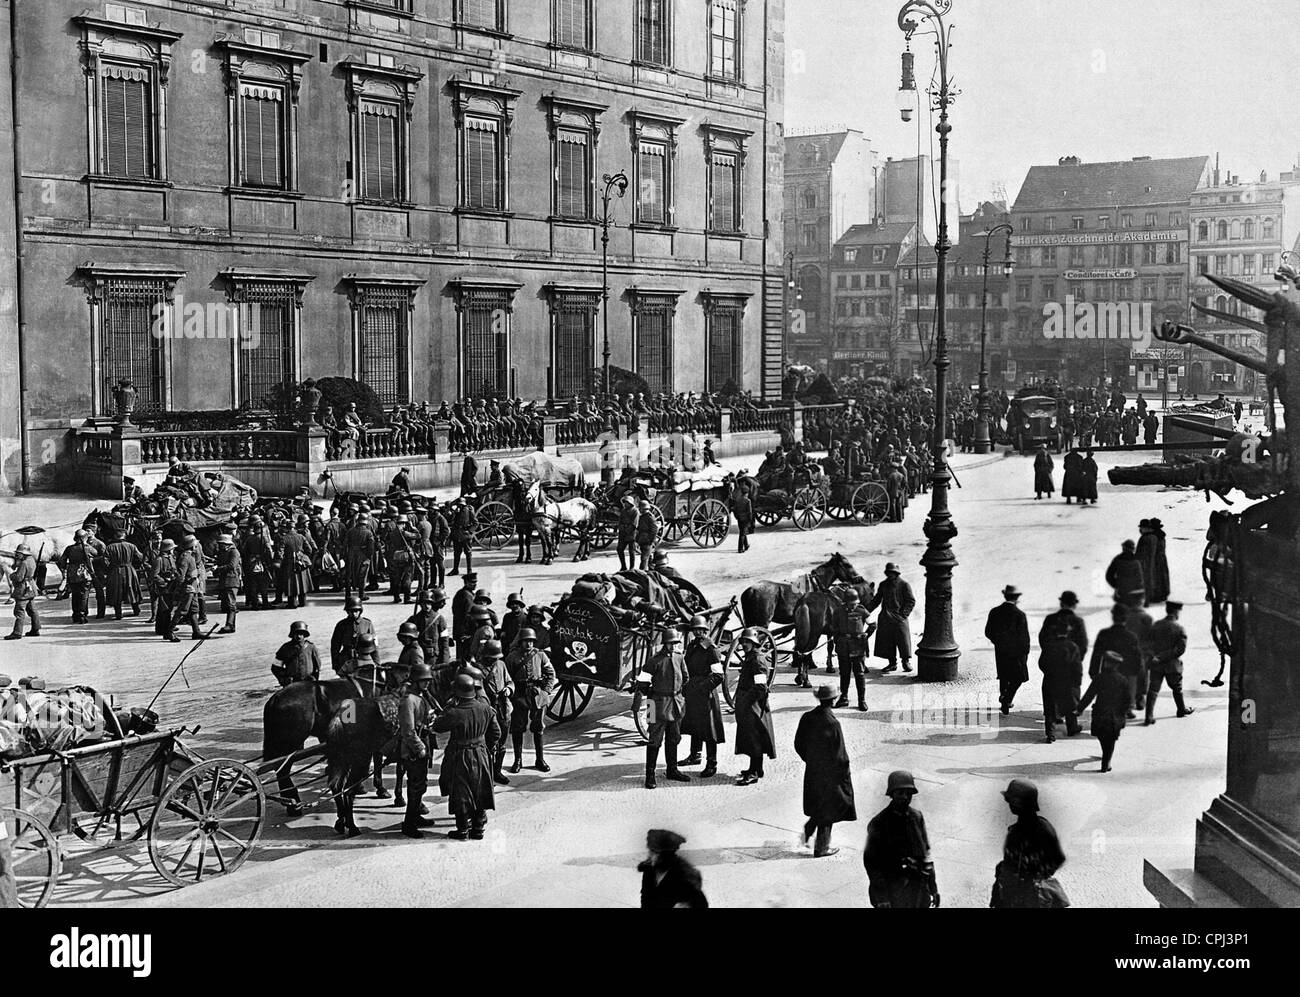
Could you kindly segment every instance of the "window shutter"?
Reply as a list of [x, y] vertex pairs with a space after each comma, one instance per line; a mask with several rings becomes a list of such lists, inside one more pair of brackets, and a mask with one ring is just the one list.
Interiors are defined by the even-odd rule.
[[588, 153], [588, 137], [586, 133], [574, 131], [560, 131], [557, 142], [557, 214], [567, 218], [585, 218], [589, 215], [587, 191], [589, 186], [587, 173]]
[[498, 166], [498, 138], [497, 123], [489, 119], [470, 118], [466, 120], [465, 206], [495, 209], [502, 207], [499, 195]]
[[460, 0], [461, 23], [481, 27], [499, 30], [501, 26], [498, 21], [498, 0]]
[[151, 177], [153, 173], [150, 157], [152, 121], [149, 111], [149, 79], [147, 70], [111, 66], [103, 76], [104, 118], [104, 171], [107, 175], [126, 177]]
[[243, 148], [242, 183], [246, 186], [276, 188], [283, 187], [283, 105], [281, 99], [282, 92], [274, 88], [262, 87], [246, 87], [242, 94]]
[[666, 220], [666, 193], [667, 169], [666, 150], [663, 146], [651, 143], [641, 143], [639, 153], [639, 171], [640, 189], [638, 193], [638, 221], [654, 224], [664, 224]]
[[398, 157], [399, 153], [398, 134], [399, 120], [397, 107], [388, 104], [366, 103], [362, 105], [361, 135], [361, 193], [363, 197], [382, 200], [396, 200], [403, 196], [399, 181]]
[[644, 61], [660, 65], [667, 64], [667, 36], [665, 18], [664, 0], [640, 0], [641, 13], [639, 57]]
[[555, 0], [555, 18], [556, 44], [582, 49], [589, 48], [588, 33], [588, 0]]
[[735, 176], [736, 161], [734, 157], [727, 155], [714, 155], [711, 166], [711, 228], [716, 231], [735, 231], [737, 227]]

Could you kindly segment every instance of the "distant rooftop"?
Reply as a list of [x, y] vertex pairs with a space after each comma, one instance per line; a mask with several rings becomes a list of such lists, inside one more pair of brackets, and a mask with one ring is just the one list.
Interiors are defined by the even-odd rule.
[[1125, 206], [1168, 203], [1186, 200], [1192, 191], [1209, 180], [1210, 164], [1208, 155], [1174, 159], [1155, 159], [1140, 157], [1123, 161], [1099, 163], [1082, 163], [1075, 157], [1064, 157], [1056, 165], [1031, 167], [1013, 206], [1014, 211]]

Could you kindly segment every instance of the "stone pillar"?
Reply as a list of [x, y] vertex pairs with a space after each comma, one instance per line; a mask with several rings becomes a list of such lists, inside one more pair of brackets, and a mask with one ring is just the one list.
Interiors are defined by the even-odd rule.
[[328, 485], [331, 492], [335, 491], [330, 477], [326, 454], [327, 433], [320, 425], [299, 426], [296, 444], [294, 481], [292, 491], [303, 485], [310, 488], [313, 495], [324, 497]]
[[543, 444], [541, 449], [545, 452], [552, 455], [558, 455], [558, 427], [564, 420], [547, 415], [543, 420]]
[[719, 443], [724, 442], [731, 432], [731, 409], [728, 405], [720, 407], [718, 431]]
[[803, 410], [804, 406], [797, 399], [792, 402], [792, 411], [791, 426], [794, 440], [798, 442], [803, 440]]
[[435, 464], [450, 463], [452, 458], [450, 442], [450, 434], [451, 426], [449, 422], [443, 421], [436, 421], [433, 426], [433, 454], [432, 458]]
[[143, 472], [143, 465], [141, 439], [141, 430], [132, 424], [119, 424], [113, 427], [111, 439], [111, 460], [107, 474], [102, 480], [103, 494], [120, 501], [123, 494], [123, 478], [129, 476], [139, 480]]

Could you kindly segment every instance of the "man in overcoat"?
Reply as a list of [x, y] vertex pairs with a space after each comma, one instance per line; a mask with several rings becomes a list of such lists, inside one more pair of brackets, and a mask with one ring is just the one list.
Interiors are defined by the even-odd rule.
[[682, 641], [679, 631], [671, 630], [666, 633], [664, 646], [649, 659], [637, 679], [642, 691], [649, 699], [649, 725], [644, 784], [647, 789], [656, 789], [656, 767], [661, 748], [666, 746], [666, 776], [670, 781], [689, 782], [691, 778], [678, 770], [678, 748], [681, 737], [681, 724], [686, 704], [684, 692], [688, 677], [685, 659], [681, 651]]
[[1026, 614], [1017, 605], [1022, 593], [1015, 585], [1007, 585], [1002, 591], [1004, 602], [989, 611], [984, 635], [994, 645], [996, 670], [999, 682], [1001, 712], [1004, 716], [1009, 713], [1019, 687], [1028, 681], [1027, 661], [1031, 646]]
[[1038, 666], [1043, 675], [1042, 690], [1044, 721], [1047, 743], [1055, 741], [1055, 724], [1062, 719], [1066, 721], [1068, 736], [1073, 736], [1081, 731], [1076, 715], [1082, 676], [1082, 658], [1066, 627], [1058, 625], [1051, 629], [1045, 627], [1039, 638], [1042, 649]]
[[1105, 581], [1113, 588], [1116, 599], [1122, 599], [1129, 592], [1139, 589], [1145, 590], [1146, 583], [1142, 565], [1135, 552], [1135, 542], [1129, 538], [1122, 541], [1121, 552], [1112, 559], [1105, 573]]
[[1194, 708], [1185, 704], [1182, 687], [1183, 673], [1182, 656], [1187, 648], [1187, 634], [1178, 621], [1182, 606], [1181, 602], [1165, 600], [1166, 617], [1154, 623], [1150, 633], [1149, 681], [1145, 706], [1145, 725], [1154, 724], [1154, 705], [1163, 684], [1168, 684], [1177, 708], [1177, 717], [1184, 717], [1194, 712]]
[[910, 660], [912, 645], [908, 619], [915, 607], [915, 597], [909, 584], [902, 579], [900, 570], [895, 563], [887, 563], [885, 570], [886, 578], [877, 588], [872, 600], [866, 607], [868, 612], [880, 610], [875, 638], [875, 656], [889, 662], [881, 674], [894, 672], [898, 667], [899, 658], [904, 672], [911, 672]]
[[1034, 783], [1025, 779], [1012, 779], [1002, 795], [1017, 819], [1008, 829], [1004, 842], [1003, 858], [996, 866], [990, 908], [1062, 908], [1070, 906], [1068, 898], [1054, 876], [1066, 860], [1056, 832], [1050, 822], [1039, 814], [1038, 789]]
[[835, 854], [839, 850], [830, 846], [833, 824], [857, 819], [849, 757], [840, 723], [834, 712], [835, 689], [829, 685], [822, 685], [814, 692], [819, 704], [800, 718], [794, 741], [795, 751], [805, 764], [803, 787], [803, 809], [807, 818], [801, 835], [805, 844], [815, 833], [814, 857], [823, 857]]
[[493, 770], [493, 758], [502, 735], [496, 710], [488, 703], [478, 698], [478, 690], [472, 676], [461, 674], [456, 677], [453, 687], [456, 701], [433, 721], [432, 731], [449, 735], [440, 770], [439, 793], [448, 799], [449, 810], [455, 819], [456, 829], [448, 833], [449, 838], [482, 840], [487, 822], [487, 811], [495, 809]]
[[686, 839], [672, 831], [656, 829], [647, 833], [648, 857], [638, 865], [637, 870], [641, 875], [641, 907], [650, 909], [707, 908], [708, 902], [702, 890], [702, 877], [694, 866], [677, 853]]
[[690, 737], [690, 754], [680, 765], [696, 765], [701, 763], [701, 746], [705, 749], [705, 767], [700, 774], [702, 778], [713, 777], [717, 771], [717, 746], [725, 741], [725, 730], [717, 692], [724, 679], [724, 665], [718, 649], [708, 636], [708, 624], [703, 616], [695, 615], [684, 628], [689, 635], [685, 656], [688, 678], [684, 689], [685, 708], [681, 725], [682, 735]]
[[890, 804], [869, 822], [863, 863], [869, 879], [869, 899], [873, 906], [879, 908], [939, 908], [940, 900], [923, 814], [911, 807], [911, 801], [918, 791], [911, 773], [899, 769], [888, 776], [886, 795], [890, 798]]

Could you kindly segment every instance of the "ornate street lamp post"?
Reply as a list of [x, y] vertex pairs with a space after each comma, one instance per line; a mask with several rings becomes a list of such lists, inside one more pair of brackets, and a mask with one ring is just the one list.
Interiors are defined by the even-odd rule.
[[602, 389], [605, 396], [610, 395], [610, 350], [608, 320], [609, 283], [608, 268], [608, 249], [610, 224], [612, 219], [611, 208], [611, 193], [616, 194], [619, 199], [623, 198], [629, 184], [627, 176], [621, 171], [613, 175], [605, 174], [602, 178], [603, 187], [601, 196], [602, 204], [602, 213], [599, 220], [602, 230], [601, 242], [602, 248], [602, 315], [603, 337], [602, 366]]
[[952, 572], [957, 563], [951, 543], [958, 533], [947, 504], [950, 478], [946, 449], [947, 409], [947, 376], [950, 363], [946, 331], [946, 258], [950, 247], [947, 224], [948, 121], [948, 108], [957, 93], [949, 86], [948, 61], [950, 30], [942, 18], [951, 9], [951, 0], [908, 0], [898, 14], [898, 27], [904, 32], [908, 47], [902, 55], [902, 84], [898, 95], [903, 121], [910, 120], [916, 90], [910, 41], [923, 22], [934, 36], [938, 60], [937, 88], [926, 91], [939, 115], [940, 173], [937, 242], [935, 369], [935, 413], [932, 443], [931, 508], [923, 530], [928, 547], [920, 562], [926, 568], [924, 633], [917, 648], [918, 678], [923, 681], [950, 681], [957, 677], [960, 652], [953, 632], [952, 599]]
[[989, 376], [986, 357], [987, 333], [986, 324], [991, 238], [999, 232], [1004, 232], [1007, 236], [1005, 257], [1001, 265], [1004, 275], [1009, 277], [1014, 270], [1015, 262], [1012, 254], [1011, 237], [1013, 229], [1010, 223], [1004, 222], [983, 233], [985, 240], [983, 255], [983, 282], [981, 308], [980, 363], [978, 389], [977, 419], [974, 444], [976, 454], [988, 454], [992, 448], [990, 432]]

